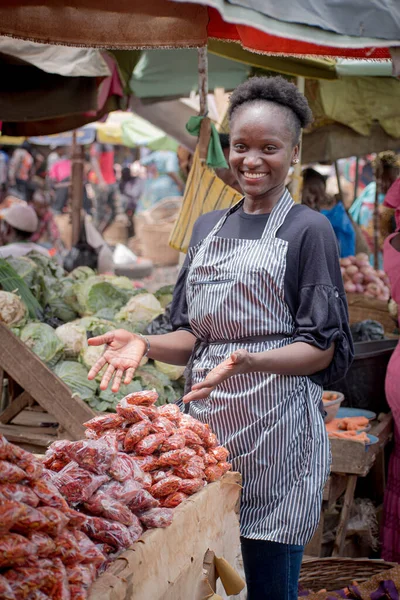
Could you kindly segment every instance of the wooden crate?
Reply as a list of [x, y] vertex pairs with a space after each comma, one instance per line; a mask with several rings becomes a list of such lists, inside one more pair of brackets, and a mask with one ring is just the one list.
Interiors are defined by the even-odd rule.
[[83, 423], [95, 416], [94, 411], [78, 397], [74, 396], [66, 384], [61, 380], [18, 338], [4, 325], [0, 323], [0, 390], [4, 379], [8, 379], [11, 402], [0, 415], [0, 433], [6, 436], [9, 441], [22, 445], [32, 451], [43, 452], [51, 442], [58, 438], [65, 438], [76, 440], [84, 437], [84, 430]]
[[346, 293], [349, 311], [349, 318], [351, 324], [366, 320], [374, 320], [380, 322], [384, 329], [385, 333], [389, 334], [393, 334], [396, 329], [397, 325], [388, 310], [388, 303], [377, 299], [368, 298], [361, 294]]

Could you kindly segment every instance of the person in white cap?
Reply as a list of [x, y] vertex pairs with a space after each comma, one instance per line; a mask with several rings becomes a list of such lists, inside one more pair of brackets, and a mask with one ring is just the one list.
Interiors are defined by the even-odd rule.
[[15, 204], [0, 213], [0, 244], [2, 244], [0, 248], [0, 257], [4, 258], [13, 257], [20, 257], [25, 255], [32, 251], [36, 251], [47, 256], [50, 256], [48, 251], [41, 246], [30, 241], [31, 236], [38, 229], [38, 218], [34, 209], [26, 204]]

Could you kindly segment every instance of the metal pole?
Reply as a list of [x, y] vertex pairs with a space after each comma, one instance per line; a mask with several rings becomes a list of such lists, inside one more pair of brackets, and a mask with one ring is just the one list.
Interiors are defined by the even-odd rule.
[[206, 117], [208, 111], [208, 98], [207, 100], [208, 92], [208, 61], [207, 46], [203, 46], [205, 47], [198, 48], [198, 84], [199, 92], [200, 112], [200, 116]]
[[[294, 167], [292, 182], [292, 196], [295, 202], [299, 203], [301, 199], [302, 175], [302, 158], [301, 160], [302, 152], [302, 133], [301, 131], [299, 146], [299, 156], [298, 154], [299, 161]], [[297, 79], [296, 84], [300, 92], [304, 95], [305, 89], [305, 78], [298, 76]]]
[[353, 202], [355, 201], [358, 195], [359, 175], [359, 158], [358, 156], [356, 157], [355, 174], [354, 187]]
[[373, 229], [374, 251], [374, 268], [379, 270], [379, 227], [380, 223], [379, 214], [379, 195], [381, 190], [382, 180], [382, 163], [377, 154], [375, 161], [375, 175], [376, 187], [374, 208], [373, 221]]
[[83, 147], [77, 144], [77, 140], [76, 131], [73, 131], [72, 146], [72, 162], [71, 185], [71, 210], [72, 232], [72, 244], [73, 246], [78, 242], [80, 233], [82, 217], [81, 215], [83, 202], [83, 176], [84, 172]]
[[338, 162], [336, 159], [334, 163], [335, 168], [335, 172], [337, 181], [338, 191], [340, 201], [343, 202], [343, 195], [341, 185], [340, 177], [340, 173], [339, 169]]

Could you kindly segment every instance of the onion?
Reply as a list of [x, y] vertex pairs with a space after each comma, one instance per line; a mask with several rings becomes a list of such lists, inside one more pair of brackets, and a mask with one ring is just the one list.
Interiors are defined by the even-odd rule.
[[373, 274], [371, 274], [367, 273], [369, 274], [364, 274], [364, 282], [367, 284], [379, 284], [380, 281], [378, 277], [372, 273]]
[[375, 274], [375, 272], [373, 268], [369, 265], [367, 265], [365, 266], [360, 268], [360, 270], [363, 274], [367, 274], [370, 273]]
[[358, 267], [355, 265], [351, 265], [346, 268], [346, 273], [352, 276], [357, 273], [358, 273]]
[[355, 284], [356, 288], [356, 293], [362, 293], [360, 294], [364, 293], [364, 287], [361, 283], [357, 283]]
[[355, 264], [360, 268], [364, 267], [368, 267], [369, 265], [368, 259], [367, 261], [363, 260], [356, 259], [356, 263]]
[[364, 279], [364, 277], [362, 273], [360, 272], [356, 272], [352, 277], [352, 282], [356, 284], [362, 284]]
[[349, 293], [355, 293], [356, 291], [356, 285], [350, 281], [349, 281], [344, 284], [345, 291]]
[[356, 260], [369, 262], [369, 258], [367, 254], [360, 252], [362, 253], [358, 253], [355, 258], [356, 258]]
[[384, 294], [379, 294], [381, 295], [377, 296], [377, 299], [384, 302], [388, 302], [389, 298], [389, 297]]
[[378, 296], [381, 292], [381, 288], [375, 283], [371, 283], [373, 282], [369, 283], [368, 283], [366, 287], [366, 292], [373, 294], [374, 296]]
[[352, 261], [348, 258], [344, 258], [340, 260], [341, 266], [346, 267], [350, 266], [352, 263]]

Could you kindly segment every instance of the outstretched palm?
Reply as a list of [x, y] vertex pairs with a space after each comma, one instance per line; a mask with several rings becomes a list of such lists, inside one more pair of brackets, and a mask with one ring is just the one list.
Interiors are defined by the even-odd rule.
[[146, 347], [146, 342], [141, 338], [123, 329], [119, 329], [114, 331], [109, 332], [104, 335], [92, 338], [88, 340], [89, 345], [94, 346], [106, 345], [104, 353], [97, 361], [88, 374], [88, 379], [94, 379], [106, 364], [108, 366], [101, 380], [100, 389], [105, 390], [114, 376], [111, 392], [117, 392], [120, 386], [124, 372], [125, 374], [124, 384], [129, 384], [145, 353]]

